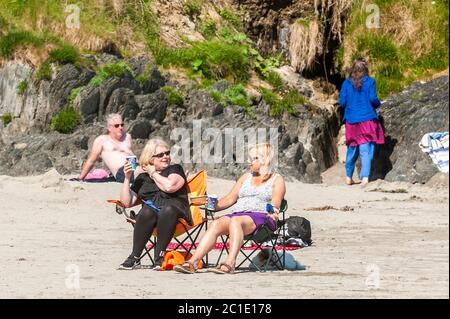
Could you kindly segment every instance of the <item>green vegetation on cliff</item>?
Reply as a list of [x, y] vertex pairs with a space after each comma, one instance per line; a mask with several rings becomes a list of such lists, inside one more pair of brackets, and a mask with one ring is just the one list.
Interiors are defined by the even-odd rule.
[[295, 105], [307, 105], [307, 99], [301, 94], [294, 90], [289, 90], [281, 99], [273, 92], [265, 88], [261, 87], [260, 90], [263, 97], [266, 102], [270, 107], [269, 114], [274, 117], [278, 117], [282, 116], [284, 112], [287, 112], [288, 114], [296, 116], [298, 112]]
[[64, 134], [72, 133], [76, 127], [76, 126], [80, 124], [81, 120], [81, 116], [77, 110], [73, 107], [69, 106], [64, 108], [52, 118], [51, 123], [51, 128], [54, 130]]
[[[167, 69], [174, 68], [187, 73], [190, 78], [202, 83], [210, 83], [224, 79], [235, 85], [246, 87], [255, 75], [272, 86], [274, 94], [282, 99], [286, 93], [281, 78], [271, 70], [281, 65], [281, 55], [276, 57], [264, 57], [258, 52], [255, 44], [243, 33], [244, 29], [241, 19], [232, 8], [219, 6], [216, 2], [201, 0], [188, 0], [171, 4], [157, 0], [109, 1], [71, 0], [67, 1], [53, 0], [0, 0], [0, 59], [9, 59], [16, 53], [23, 55], [29, 54], [31, 50], [20, 50], [27, 47], [38, 52], [31, 60], [38, 62], [37, 79], [49, 79], [51, 75], [50, 63], [84, 65], [82, 54], [99, 52], [113, 42], [125, 58], [145, 53], [152, 56], [159, 66]], [[336, 55], [336, 64], [342, 75], [355, 58], [361, 55], [369, 60], [371, 74], [377, 79], [378, 90], [381, 98], [400, 90], [415, 80], [428, 78], [433, 74], [448, 68], [448, 39], [449, 0], [426, 1], [412, 0], [375, 0], [369, 3], [364, 0], [348, 0], [352, 7], [343, 36], [343, 42]], [[184, 14], [190, 25], [190, 29], [195, 35], [186, 36], [183, 30], [168, 29], [168, 19], [160, 18], [172, 14], [171, 10], [177, 10], [176, 14]], [[380, 19], [378, 28], [367, 28], [367, 22], [373, 21], [374, 10], [366, 10], [371, 3], [378, 5]], [[102, 67], [93, 80], [93, 84], [99, 85], [111, 74]], [[296, 20], [307, 28], [310, 21], [305, 17]], [[182, 39], [173, 42], [171, 38]], [[264, 94], [271, 101], [270, 94]]]
[[343, 44], [337, 55], [337, 62], [342, 72], [345, 73], [345, 68], [350, 67], [351, 61], [360, 56], [366, 57], [369, 62], [371, 74], [376, 78], [380, 97], [384, 98], [391, 93], [399, 91], [415, 80], [424, 79], [437, 72], [442, 71], [448, 68], [448, 37], [449, 0], [424, 1], [412, 0], [373, 0], [379, 9], [379, 28], [368, 28], [367, 24], [376, 26], [376, 12], [368, 6], [367, 1], [355, 0], [348, 24], [345, 31]]
[[97, 72], [96, 76], [94, 77], [90, 80], [90, 84], [94, 86], [100, 86], [103, 82], [109, 78], [114, 77], [122, 77], [126, 70], [132, 73], [132, 72], [130, 68], [126, 62], [120, 61], [122, 62], [113, 63], [109, 63], [102, 66]]
[[8, 112], [8, 113], [3, 114], [2, 117], [3, 125], [6, 127], [12, 120], [12, 114]]
[[30, 32], [26, 31], [12, 31], [7, 34], [0, 37], [0, 57], [5, 58], [10, 58], [17, 48], [21, 46], [27, 46], [40, 47], [44, 45], [45, 39], [41, 37], [36, 36]]
[[161, 89], [166, 93], [168, 104], [171, 106], [182, 106], [184, 102], [184, 100], [183, 96], [178, 90], [173, 87], [169, 86], [165, 86]]
[[201, 77], [205, 77], [209, 79], [219, 80], [224, 78], [234, 82], [245, 82], [249, 79], [250, 59], [247, 47], [239, 43], [221, 41], [217, 39], [200, 42], [192, 42], [190, 47], [178, 49], [173, 49], [167, 48], [164, 55], [163, 53], [156, 62], [165, 67], [174, 66], [179, 66], [184, 68]]

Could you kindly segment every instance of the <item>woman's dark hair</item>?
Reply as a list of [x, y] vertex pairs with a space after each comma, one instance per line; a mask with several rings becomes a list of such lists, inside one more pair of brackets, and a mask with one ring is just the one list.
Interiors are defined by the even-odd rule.
[[363, 75], [368, 76], [369, 71], [368, 70], [368, 65], [364, 58], [358, 58], [353, 64], [353, 65], [349, 70], [349, 77], [351, 78], [353, 86], [359, 90], [361, 89], [362, 83], [362, 79]]

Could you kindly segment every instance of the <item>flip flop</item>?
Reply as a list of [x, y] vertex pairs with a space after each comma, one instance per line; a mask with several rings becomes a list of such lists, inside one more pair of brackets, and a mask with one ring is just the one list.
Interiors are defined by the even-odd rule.
[[[234, 267], [229, 265], [225, 263], [221, 263], [215, 268], [208, 269], [209, 272], [212, 272], [218, 274], [234, 274]], [[222, 267], [223, 266], [227, 269], [225, 270], [221, 269]]]
[[173, 267], [173, 270], [181, 273], [190, 274], [194, 274], [197, 270], [194, 265], [190, 262], [186, 262], [181, 265], [177, 265]]
[[164, 271], [164, 270], [161, 265], [156, 265], [156, 266], [152, 268], [152, 270], [157, 271]]

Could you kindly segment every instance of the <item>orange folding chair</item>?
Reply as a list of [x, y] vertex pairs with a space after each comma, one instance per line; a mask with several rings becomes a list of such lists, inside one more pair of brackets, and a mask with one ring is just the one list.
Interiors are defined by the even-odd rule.
[[[207, 182], [207, 174], [205, 170], [201, 170], [193, 176], [188, 179], [187, 183], [191, 214], [193, 221], [193, 225], [189, 225], [184, 219], [179, 219], [173, 239], [175, 240], [175, 245], [169, 250], [182, 250], [189, 254], [192, 249], [195, 249], [197, 240], [203, 227], [207, 228], [208, 219], [201, 214], [200, 206], [204, 206], [207, 200], [206, 190]], [[118, 214], [124, 214], [127, 222], [128, 222], [134, 227], [135, 221], [135, 213], [132, 209], [128, 214], [127, 207], [119, 200], [108, 199], [107, 202], [115, 204], [115, 209]], [[155, 228], [145, 248], [145, 252], [140, 256], [139, 260], [141, 260], [146, 254], [150, 259], [152, 266], [154, 266], [154, 260], [152, 257], [150, 252], [155, 249], [157, 238], [157, 229]], [[202, 265], [208, 265], [208, 255], [206, 255]], [[177, 239], [183, 234], [187, 235], [182, 239]], [[138, 203], [133, 206], [139, 205]]]

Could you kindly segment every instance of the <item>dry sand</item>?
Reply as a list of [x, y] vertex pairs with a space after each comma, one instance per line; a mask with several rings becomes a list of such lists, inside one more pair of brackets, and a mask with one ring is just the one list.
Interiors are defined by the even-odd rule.
[[[121, 183], [94, 184], [66, 181], [53, 170], [44, 175], [18, 178], [0, 176], [0, 201], [1, 205], [0, 226], [0, 258], [3, 262], [0, 277], [0, 298], [183, 298], [187, 295], [203, 298], [449, 298], [449, 218], [448, 185], [440, 188], [398, 183], [374, 182], [364, 189], [357, 185], [348, 187], [330, 178], [328, 184], [287, 183], [288, 216], [300, 215], [308, 218], [312, 224], [314, 246], [290, 252], [298, 261], [309, 267], [306, 271], [240, 272], [234, 275], [219, 275], [201, 272], [193, 275], [183, 275], [172, 271], [158, 272], [147, 269], [128, 271], [115, 270], [131, 251], [132, 229], [105, 199], [118, 197]], [[223, 195], [231, 188], [233, 181], [209, 178], [209, 192]], [[368, 278], [374, 279], [377, 271], [379, 278], [379, 286], [367, 286]], [[79, 289], [73, 273], [79, 269]], [[211, 259], [218, 254], [213, 251]]]

